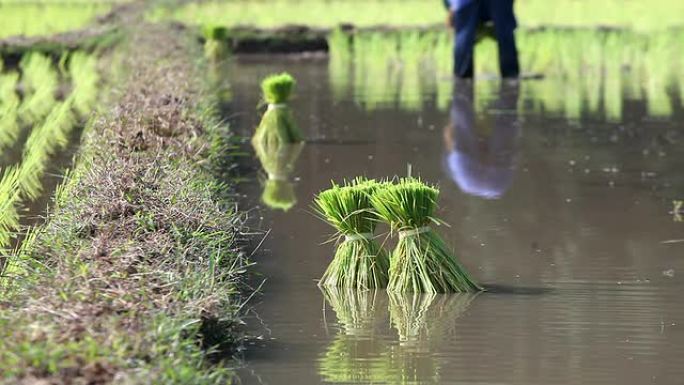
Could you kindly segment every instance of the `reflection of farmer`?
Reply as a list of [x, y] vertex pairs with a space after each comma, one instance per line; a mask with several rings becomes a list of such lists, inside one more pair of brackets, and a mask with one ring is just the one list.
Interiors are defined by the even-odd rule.
[[451, 124], [445, 128], [445, 143], [448, 151], [446, 162], [451, 177], [464, 193], [489, 199], [500, 198], [510, 187], [513, 177], [513, 164], [518, 131], [516, 113], [518, 94], [518, 85], [503, 84], [498, 97], [493, 106], [495, 111], [493, 126], [489, 131], [487, 125], [477, 123], [474, 107], [472, 83], [468, 84], [458, 83], [454, 93], [451, 114]]
[[478, 27], [488, 22], [493, 22], [495, 34], [498, 43], [500, 72], [503, 77], [516, 77], [520, 74], [514, 32], [517, 25], [513, 8], [513, 0], [443, 0], [449, 11], [449, 23], [456, 31], [454, 58], [454, 74], [465, 79], [473, 76], [473, 51]]

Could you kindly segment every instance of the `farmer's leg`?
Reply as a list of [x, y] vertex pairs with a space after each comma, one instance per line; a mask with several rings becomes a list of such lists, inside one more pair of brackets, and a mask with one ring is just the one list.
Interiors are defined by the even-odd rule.
[[498, 43], [499, 53], [499, 64], [502, 77], [517, 77], [519, 74], [519, 69], [518, 54], [516, 45], [514, 32], [517, 25], [513, 7], [513, 0], [484, 0], [492, 18]]
[[465, 6], [457, 10], [454, 16], [455, 30], [456, 30], [454, 54], [454, 74], [459, 77], [464, 78], [471, 78], [473, 75], [473, 53], [476, 29], [479, 22], [479, 4], [480, 0], [476, 0]]

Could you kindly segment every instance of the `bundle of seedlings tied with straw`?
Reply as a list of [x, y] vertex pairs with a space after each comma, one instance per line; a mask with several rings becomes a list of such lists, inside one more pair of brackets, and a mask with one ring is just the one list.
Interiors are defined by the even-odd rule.
[[268, 106], [254, 135], [252, 140], [264, 143], [269, 147], [282, 144], [288, 144], [303, 142], [303, 136], [299, 128], [295, 122], [291, 111], [287, 104], [290, 98], [296, 82], [292, 76], [286, 73], [282, 73], [275, 75], [270, 75], [263, 80], [261, 85], [264, 101]]
[[389, 263], [387, 254], [374, 239], [374, 233], [378, 221], [371, 205], [370, 198], [380, 186], [374, 181], [358, 178], [353, 181], [342, 185], [333, 184], [332, 188], [321, 192], [314, 200], [315, 207], [318, 213], [338, 231], [337, 235], [338, 245], [333, 259], [319, 283], [322, 286], [350, 287], [362, 290], [386, 286], [388, 279], [387, 274]]
[[212, 60], [218, 60], [224, 58], [227, 54], [229, 50], [228, 47], [228, 34], [229, 36], [228, 28], [223, 26], [207, 25], [202, 28], [202, 33], [205, 40], [204, 49], [206, 58]]
[[384, 185], [371, 196], [371, 202], [379, 217], [390, 225], [392, 232], [399, 234], [399, 240], [391, 256], [388, 291], [399, 292], [419, 292], [430, 293], [453, 292], [473, 292], [483, 290], [473, 280], [461, 265], [442, 239], [429, 225], [442, 223], [434, 215], [436, 209], [439, 190], [415, 178], [401, 178], [397, 183]]

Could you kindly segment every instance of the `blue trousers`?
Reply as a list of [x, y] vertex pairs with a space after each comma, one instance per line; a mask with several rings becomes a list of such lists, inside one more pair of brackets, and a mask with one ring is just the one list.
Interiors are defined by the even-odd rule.
[[472, 78], [474, 63], [473, 54], [477, 29], [480, 24], [489, 21], [493, 21], [499, 52], [499, 64], [501, 75], [505, 77], [517, 77], [519, 73], [518, 57], [514, 33], [517, 24], [513, 8], [513, 0], [476, 0], [456, 10], [455, 19], [456, 33], [454, 55], [454, 74], [459, 77], [466, 78]]

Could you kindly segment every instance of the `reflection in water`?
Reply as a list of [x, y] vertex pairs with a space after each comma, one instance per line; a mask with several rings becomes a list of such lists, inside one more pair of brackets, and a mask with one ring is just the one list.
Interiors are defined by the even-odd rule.
[[[524, 30], [517, 31], [521, 68], [525, 73], [541, 73], [547, 76], [545, 81], [530, 81], [522, 83], [522, 94], [533, 103], [519, 105], [522, 110], [565, 116], [568, 120], [577, 121], [587, 113], [603, 116], [607, 121], [616, 122], [625, 120], [625, 105], [632, 100], [647, 101], [646, 112], [651, 117], [669, 117], [674, 111], [672, 107], [684, 103], [684, 80], [680, 57], [684, 46], [684, 29], [644, 32], [612, 31], [592, 29], [564, 29], [544, 31]], [[419, 111], [434, 99], [439, 109], [447, 109], [451, 91], [449, 83], [440, 80], [451, 75], [452, 44], [450, 36], [444, 31], [361, 32], [354, 34], [353, 41], [341, 32], [332, 34], [328, 42], [330, 49], [329, 76], [332, 91], [336, 100], [352, 99], [367, 110], [377, 110], [398, 104], [403, 110]], [[486, 40], [476, 46], [476, 72], [478, 76], [498, 73], [497, 47], [495, 41]]]
[[478, 119], [475, 111], [474, 88], [473, 81], [458, 82], [455, 86], [451, 111], [451, 124], [445, 128], [444, 136], [447, 149], [446, 164], [451, 178], [466, 194], [491, 199], [500, 198], [509, 188], [513, 180], [515, 147], [518, 134], [517, 107], [519, 91], [518, 83], [502, 82], [500, 91], [492, 106], [497, 112], [485, 121]]
[[[452, 294], [446, 295], [411, 293], [402, 294], [379, 291], [356, 291], [337, 288], [324, 288], [324, 297], [335, 313], [341, 328], [319, 360], [319, 372], [325, 382], [346, 383], [424, 384], [440, 383], [439, 369], [443, 364], [435, 352], [453, 333], [458, 318], [465, 313], [477, 294]], [[398, 339], [388, 340], [380, 333], [375, 336], [379, 323], [388, 319], [398, 334]]]
[[272, 141], [256, 140], [256, 136], [252, 141], [255, 152], [267, 176], [264, 184], [262, 196], [262, 202], [270, 208], [287, 211], [293, 207], [297, 201], [293, 184], [290, 180], [294, 167], [303, 147], [304, 143], [282, 144]]
[[341, 329], [331, 342], [326, 350], [319, 359], [319, 372], [324, 381], [335, 383], [374, 383], [383, 382], [386, 377], [386, 367], [385, 358], [388, 344], [380, 338], [374, 338], [375, 326], [378, 321], [384, 319], [380, 316], [387, 307], [386, 295], [379, 290], [361, 291], [346, 288], [330, 287], [321, 287], [326, 301], [334, 311]]
[[389, 310], [391, 323], [398, 333], [399, 343], [391, 347], [389, 358], [389, 369], [388, 373], [392, 379], [386, 383], [397, 384], [440, 383], [440, 369], [443, 363], [435, 353], [446, 341], [455, 342], [448, 338], [456, 328], [456, 320], [466, 312], [473, 300], [479, 294], [449, 294], [389, 293], [390, 303]]
[[[438, 296], [426, 311], [422, 300], [393, 300], [391, 318], [387, 294], [380, 290], [374, 298], [347, 308], [374, 310], [342, 313], [342, 305], [333, 305], [341, 322], [321, 311], [321, 295], [314, 284], [328, 264], [328, 252], [318, 244], [330, 237], [330, 230], [307, 210], [291, 210], [285, 214], [266, 211], [251, 218], [257, 227], [273, 229], [258, 251], [258, 271], [268, 277], [261, 303], [255, 306], [260, 318], [248, 323], [256, 329], [265, 323], [272, 340], [264, 339], [265, 347], [247, 349], [247, 366], [242, 384], [397, 383], [556, 385], [612, 384], [638, 385], [650, 383], [676, 385], [684, 378], [684, 332], [684, 309], [680, 304], [684, 284], [682, 243], [664, 241], [682, 239], [682, 222], [673, 222], [673, 200], [684, 199], [684, 151], [681, 134], [682, 109], [673, 103], [673, 118], [649, 119], [649, 96], [633, 94], [632, 88], [602, 89], [606, 93], [625, 96], [623, 113], [616, 103], [614, 120], [605, 122], [606, 99], [585, 98], [597, 83], [642, 84], [635, 72], [610, 73], [598, 78], [582, 79], [576, 86], [587, 87], [578, 105], [567, 96], [575, 94], [561, 77], [521, 83], [518, 106], [525, 133], [517, 138], [515, 182], [500, 200], [486, 200], [460, 193], [457, 186], [442, 189], [440, 216], [453, 227], [443, 230], [450, 243], [457, 244], [466, 264], [487, 284], [488, 291], [477, 297], [465, 315], [440, 315], [433, 309], [446, 298]], [[249, 113], [261, 98], [253, 85], [270, 72], [288, 70], [299, 79], [299, 97], [291, 104], [310, 139], [297, 163], [297, 192], [300, 200], [308, 199], [336, 180], [362, 175], [376, 178], [405, 172], [408, 162], [426, 178], [447, 187], [454, 181], [436, 165], [445, 163], [443, 127], [453, 88], [447, 80], [447, 105], [437, 104], [432, 94], [423, 94], [421, 111], [409, 112], [399, 103], [382, 105], [369, 114], [360, 89], [337, 100], [325, 60], [239, 58], [229, 72], [235, 92], [232, 115], [240, 117], [232, 127], [244, 135], [251, 133], [259, 117]], [[500, 90], [514, 92], [492, 81], [481, 81], [475, 94], [475, 122], [496, 121]], [[248, 182], [239, 186], [245, 208], [257, 205], [262, 185]], [[367, 78], [369, 87], [384, 80]]]

